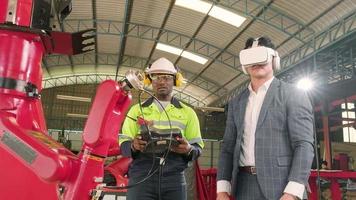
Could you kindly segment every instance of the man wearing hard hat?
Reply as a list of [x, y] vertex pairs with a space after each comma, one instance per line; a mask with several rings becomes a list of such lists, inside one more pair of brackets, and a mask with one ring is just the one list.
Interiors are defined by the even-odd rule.
[[[146, 70], [144, 84], [152, 86], [155, 98], [151, 97], [141, 104], [136, 104], [131, 108], [123, 125], [122, 132], [124, 136], [120, 141], [121, 151], [124, 156], [134, 158], [129, 170], [129, 185], [135, 185], [127, 190], [127, 200], [134, 200], [138, 199], [153, 200], [161, 199], [172, 200], [186, 200], [186, 182], [183, 172], [189, 162], [197, 159], [201, 153], [204, 144], [201, 137], [199, 122], [196, 114], [193, 109], [178, 100], [172, 96], [173, 86], [178, 87], [182, 85], [183, 78], [176, 68], [170, 61], [165, 58], [160, 58], [151, 64]], [[175, 137], [177, 145], [169, 145], [170, 149], [158, 154], [150, 154], [145, 152], [148, 143], [140, 134], [142, 124], [137, 123], [143, 119], [146, 126], [162, 129], [179, 129], [182, 137]]]

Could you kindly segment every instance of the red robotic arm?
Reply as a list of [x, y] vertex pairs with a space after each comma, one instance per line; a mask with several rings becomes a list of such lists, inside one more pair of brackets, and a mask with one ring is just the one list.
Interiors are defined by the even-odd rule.
[[[45, 181], [58, 183], [61, 188], [61, 195], [67, 200], [86, 199], [90, 199], [90, 191], [103, 181], [104, 159], [107, 155], [109, 148], [112, 144], [117, 142], [117, 136], [120, 126], [124, 119], [127, 110], [131, 101], [131, 96], [124, 88], [125, 83], [119, 84], [112, 80], [108, 80], [100, 84], [85, 127], [83, 135], [84, 144], [81, 153], [77, 156], [39, 130], [23, 128], [17, 121], [16, 116], [10, 112], [0, 110], [0, 151], [5, 151], [13, 156], [26, 167], [31, 169], [35, 174]], [[16, 174], [18, 172], [12, 170], [12, 166], [8, 163], [4, 163], [3, 170], [10, 173]], [[36, 190], [38, 186], [35, 184], [29, 184], [26, 189], [31, 190]], [[0, 195], [5, 195], [6, 191], [1, 190]]]
[[[44, 54], [49, 53], [59, 53], [74, 54], [84, 52], [83, 48], [88, 46], [81, 43], [87, 38], [82, 36], [84, 32], [76, 33], [70, 33], [52, 32], [49, 27], [51, 4], [49, 0], [0, 0], [0, 158], [1, 167], [0, 174], [0, 193], [1, 199], [47, 199], [86, 200], [91, 198], [91, 192], [103, 179], [103, 170], [104, 159], [113, 143], [117, 143], [117, 135], [131, 100], [129, 91], [132, 87], [141, 88], [141, 82], [132, 71], [127, 74], [125, 81], [118, 83], [111, 80], [106, 81], [99, 85], [83, 134], [83, 145], [81, 153], [77, 156], [48, 136], [40, 98], [42, 75], [40, 63]], [[64, 18], [70, 11], [70, 0], [59, 1], [59, 18]]]

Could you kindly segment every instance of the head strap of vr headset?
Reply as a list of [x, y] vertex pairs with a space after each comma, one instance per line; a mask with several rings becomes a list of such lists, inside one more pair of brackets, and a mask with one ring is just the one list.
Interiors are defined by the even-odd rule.
[[254, 39], [254, 40], [252, 44], [251, 48], [256, 47], [257, 47], [259, 42], [259, 38], [258, 38]]

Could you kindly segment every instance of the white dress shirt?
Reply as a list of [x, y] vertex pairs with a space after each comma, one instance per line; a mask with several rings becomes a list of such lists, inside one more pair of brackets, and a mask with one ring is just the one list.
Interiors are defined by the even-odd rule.
[[[261, 108], [268, 89], [273, 81], [274, 77], [273, 76], [270, 80], [266, 81], [263, 85], [258, 88], [257, 93], [252, 89], [251, 82], [248, 87], [250, 93], [247, 104], [244, 121], [244, 132], [241, 143], [241, 150], [240, 155], [239, 166], [255, 166], [255, 136], [256, 128]], [[284, 192], [294, 195], [302, 199], [304, 191], [304, 185], [296, 182], [290, 181], [285, 188]], [[226, 192], [231, 193], [231, 185], [229, 181], [223, 180], [217, 181], [217, 192]]]

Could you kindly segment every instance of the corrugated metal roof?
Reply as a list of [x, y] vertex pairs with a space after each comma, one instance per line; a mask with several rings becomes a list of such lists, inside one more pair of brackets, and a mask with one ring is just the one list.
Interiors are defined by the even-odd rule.
[[[235, 27], [209, 16], [206, 21], [202, 24], [205, 14], [196, 12], [183, 7], [173, 6], [172, 11], [168, 12], [170, 1], [164, 0], [135, 0], [130, 11], [130, 20], [125, 22], [130, 25], [125, 37], [121, 38], [124, 27], [126, 8], [126, 1], [122, 0], [74, 0], [72, 12], [68, 18], [63, 21], [64, 31], [72, 32], [92, 28], [97, 28], [97, 47], [96, 51], [84, 56], [72, 56], [72, 64], [68, 56], [58, 56], [52, 55], [45, 59], [48, 64], [45, 68], [45, 77], [88, 72], [95, 73], [115, 73], [119, 57], [120, 43], [121, 39], [126, 39], [126, 46], [124, 56], [131, 56], [120, 60], [135, 59], [140, 62], [128, 62], [121, 64], [119, 72], [122, 73], [129, 68], [143, 69], [147, 59], [153, 60], [163, 56], [174, 62], [178, 60], [177, 64], [183, 71], [187, 73], [188, 83], [186, 87], [178, 89], [187, 95], [200, 100], [207, 105], [222, 97], [223, 93], [214, 94], [208, 88], [221, 88], [231, 93], [238, 86], [248, 80], [247, 75], [236, 76], [240, 70], [240, 66], [238, 62], [238, 53], [242, 49], [247, 38], [265, 35], [270, 37], [277, 47], [281, 57], [286, 57], [303, 45], [310, 43], [314, 37], [328, 30], [331, 25], [342, 21], [344, 17], [356, 12], [356, 0], [300, 0], [296, 1], [288, 0], [279, 1], [259, 0], [234, 1], [230, 0], [205, 0], [247, 18], [240, 28]], [[153, 48], [160, 32], [159, 42], [184, 49], [208, 59], [207, 63], [203, 65], [175, 55], [158, 50]], [[54, 21], [54, 30], [61, 31], [58, 21]], [[97, 53], [98, 63], [95, 63], [95, 53]], [[97, 5], [93, 10], [92, 1]], [[353, 30], [356, 26], [349, 26]], [[153, 55], [149, 56], [153, 49]], [[193, 33], [197, 33], [194, 38]]]

